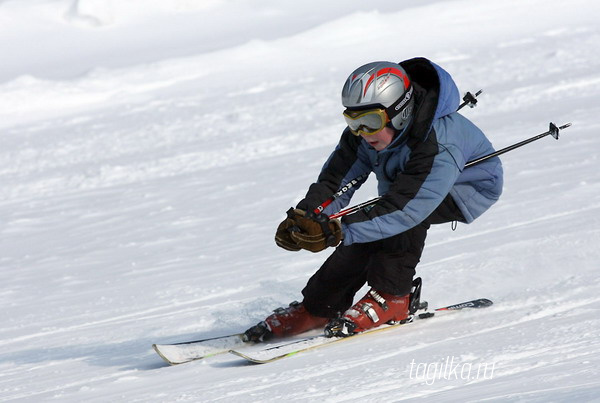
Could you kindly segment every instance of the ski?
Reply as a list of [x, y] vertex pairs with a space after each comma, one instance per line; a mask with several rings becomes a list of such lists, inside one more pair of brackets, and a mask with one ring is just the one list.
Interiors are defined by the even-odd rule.
[[244, 341], [243, 337], [243, 333], [218, 337], [179, 343], [171, 344], [153, 344], [152, 347], [162, 359], [171, 365], [175, 365], [189, 362], [212, 356], [229, 352], [230, 350], [254, 344], [253, 342]]
[[[243, 340], [243, 333], [172, 344], [153, 344], [152, 347], [163, 360], [171, 365], [177, 365], [229, 352], [253, 362], [260, 363], [265, 363], [289, 356], [301, 351], [305, 351], [324, 344], [346, 339], [347, 338], [327, 338], [322, 335], [318, 335], [294, 340], [280, 340], [274, 344], [273, 343], [265, 344], [263, 348], [252, 352], [246, 350], [245, 348], [258, 343]], [[492, 305], [492, 301], [485, 299], [478, 299], [458, 304], [439, 308], [434, 311], [451, 311], [466, 308], [480, 308]], [[383, 325], [377, 328], [352, 336], [354, 338], [358, 336], [398, 326], [399, 324], [393, 325]], [[421, 319], [434, 315], [434, 313], [421, 313], [414, 317]], [[267, 353], [259, 353], [264, 350]]]
[[350, 337], [327, 337], [323, 334], [290, 342], [282, 342], [276, 345], [271, 345], [256, 349], [244, 349], [232, 348], [230, 353], [254, 363], [262, 364], [271, 362], [295, 355], [299, 353], [346, 340], [351, 340], [371, 334], [386, 331], [414, 321], [430, 318], [434, 316], [436, 312], [448, 312], [460, 310], [467, 308], [483, 308], [491, 306], [493, 303], [490, 299], [481, 298], [449, 306], [438, 308], [433, 312], [417, 312], [407, 321], [394, 324], [385, 324], [354, 335]]

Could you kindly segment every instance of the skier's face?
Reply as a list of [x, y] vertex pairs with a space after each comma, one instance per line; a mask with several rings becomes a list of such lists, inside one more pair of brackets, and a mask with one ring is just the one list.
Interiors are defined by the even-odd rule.
[[375, 134], [367, 135], [361, 134], [361, 137], [371, 146], [376, 150], [380, 151], [386, 148], [392, 141], [394, 137], [394, 130], [388, 127], [385, 127], [380, 131]]

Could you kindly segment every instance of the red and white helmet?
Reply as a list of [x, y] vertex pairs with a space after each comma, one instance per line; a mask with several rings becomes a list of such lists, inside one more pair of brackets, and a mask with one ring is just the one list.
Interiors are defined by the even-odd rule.
[[390, 62], [372, 62], [358, 68], [350, 74], [344, 85], [342, 92], [342, 105], [350, 110], [359, 110], [377, 108], [384, 108], [392, 125], [396, 130], [402, 130], [407, 126], [411, 119], [414, 107], [414, 88], [406, 72], [399, 64]]

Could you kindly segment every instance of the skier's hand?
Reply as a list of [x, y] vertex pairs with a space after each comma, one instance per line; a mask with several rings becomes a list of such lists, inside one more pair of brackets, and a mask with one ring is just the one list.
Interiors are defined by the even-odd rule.
[[275, 237], [275, 241], [278, 246], [284, 249], [291, 251], [297, 251], [302, 250], [291, 237], [291, 231], [295, 228], [297, 228], [296, 219], [306, 216], [304, 210], [290, 208], [287, 212], [287, 218], [281, 222], [276, 231]]
[[338, 219], [331, 220], [325, 215], [321, 214], [317, 215], [311, 213], [294, 219], [296, 226], [291, 228], [290, 236], [297, 246], [303, 249], [313, 252], [319, 252], [331, 246], [334, 247], [338, 245], [343, 238], [341, 223]]

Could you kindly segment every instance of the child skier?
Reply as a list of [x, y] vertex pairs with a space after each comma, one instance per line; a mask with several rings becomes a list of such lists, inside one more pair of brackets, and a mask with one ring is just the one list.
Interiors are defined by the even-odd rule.
[[[457, 112], [459, 102], [459, 92], [451, 76], [439, 66], [424, 58], [415, 58], [398, 63], [386, 62], [373, 62], [360, 67], [350, 74], [342, 89], [343, 114], [347, 125], [337, 146], [325, 164], [316, 182], [310, 186], [305, 198], [288, 211], [288, 216], [277, 228], [275, 239], [278, 246], [291, 251], [307, 250], [317, 253], [331, 246], [337, 248], [310, 279], [302, 292], [304, 299], [277, 310], [263, 321], [245, 332], [250, 341], [295, 335], [312, 329], [325, 327], [325, 333], [331, 336], [348, 336], [391, 321], [401, 321], [409, 317], [409, 298], [416, 266], [419, 262], [429, 225], [455, 221], [470, 223], [497, 201], [502, 191], [503, 180], [501, 162], [497, 156], [475, 166], [465, 168], [465, 163], [494, 151], [491, 144], [479, 128]], [[381, 199], [373, 206], [338, 220], [327, 218], [347, 205], [355, 190], [363, 183], [370, 172], [375, 174]], [[363, 174], [360, 181], [318, 214], [313, 211], [346, 184]], [[355, 294], [366, 282], [372, 288], [356, 303], [352, 305]]]

